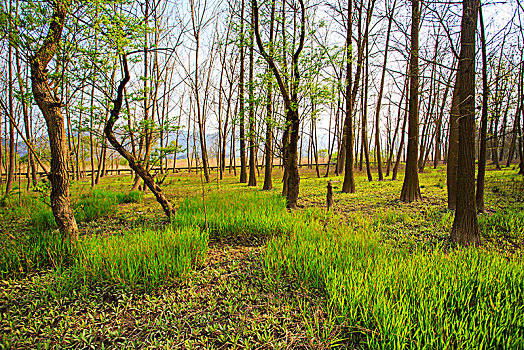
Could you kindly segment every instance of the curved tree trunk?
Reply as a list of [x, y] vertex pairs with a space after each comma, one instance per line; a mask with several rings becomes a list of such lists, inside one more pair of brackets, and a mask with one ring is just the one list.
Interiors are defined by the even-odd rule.
[[117, 90], [117, 97], [114, 101], [114, 105], [109, 118], [104, 128], [104, 132], [108, 140], [118, 153], [124, 157], [128, 161], [130, 166], [135, 172], [140, 177], [155, 196], [157, 200], [162, 207], [167, 217], [170, 218], [175, 211], [168, 199], [163, 194], [160, 187], [157, 185], [147, 169], [143, 167], [139, 161], [129, 152], [128, 152], [116, 138], [113, 131], [114, 125], [118, 119], [123, 99], [123, 91], [125, 86], [130, 79], [126, 55], [122, 56], [122, 61], [124, 73], [124, 78], [120, 83]]
[[262, 42], [259, 30], [259, 12], [256, 0], [252, 0], [254, 24], [254, 32], [258, 48], [260, 52], [270, 67], [277, 82], [284, 101], [286, 121], [287, 127], [283, 135], [284, 163], [285, 168], [283, 192], [287, 198], [287, 207], [293, 209], [297, 207], [297, 203], [299, 191], [300, 179], [298, 168], [298, 145], [300, 122], [298, 108], [298, 90], [300, 78], [298, 64], [300, 54], [304, 46], [306, 17], [305, 16], [305, 6], [303, 0], [299, 0], [301, 17], [300, 22], [300, 34], [298, 46], [292, 57], [292, 77], [290, 90], [285, 83], [275, 62], [272, 55], [267, 53]]

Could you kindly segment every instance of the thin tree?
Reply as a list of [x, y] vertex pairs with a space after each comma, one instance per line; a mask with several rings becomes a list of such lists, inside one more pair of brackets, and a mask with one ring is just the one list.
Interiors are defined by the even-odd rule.
[[[270, 76], [271, 72], [270, 66], [268, 65], [266, 74], [267, 76], [267, 91], [266, 114], [266, 125], [265, 142], [264, 146], [265, 150], [265, 168], [263, 190], [270, 190], [273, 188], [272, 181], [273, 153], [272, 143], [273, 139], [273, 81]], [[273, 47], [274, 33], [275, 13], [276, 1], [272, 0], [271, 5], [270, 25], [269, 34], [269, 55], [273, 57], [274, 51]]]
[[[248, 137], [249, 145], [249, 176], [248, 185], [253, 187], [257, 185], [256, 176], [256, 168], [255, 159], [256, 155], [255, 134], [255, 111], [254, 88], [254, 32], [251, 28], [250, 32], [249, 45], [249, 84], [248, 88], [249, 98], [249, 133]], [[251, 7], [251, 17], [253, 22], [253, 7]]]
[[387, 31], [385, 47], [384, 52], [384, 58], [381, 78], [378, 97], [377, 98], [377, 104], [375, 116], [375, 150], [377, 158], [377, 165], [378, 171], [379, 181], [383, 181], [382, 162], [380, 142], [380, 127], [379, 123], [380, 119], [380, 112], [383, 94], [385, 77], [389, 46], [390, 37], [393, 19], [394, 14], [396, 5], [396, 0], [395, 0], [391, 8], [388, 12], [388, 27]]
[[483, 85], [482, 100], [482, 109], [480, 133], [480, 144], [478, 164], [477, 186], [476, 191], [476, 204], [478, 212], [484, 212], [484, 189], [487, 149], [486, 145], [488, 117], [488, 103], [489, 91], [487, 73], [487, 56], [484, 21], [483, 18], [482, 4], [479, 7], [479, 15], [481, 36], [482, 71], [482, 81]]
[[244, 85], [245, 65], [244, 34], [244, 18], [245, 0], [241, 0], [241, 7], [240, 30], [240, 39], [239, 47], [240, 45], [240, 50], [239, 95], [239, 121], [240, 155], [241, 168], [240, 171], [240, 183], [245, 183], [248, 181], [247, 176], [246, 152], [245, 127], [245, 106]]
[[122, 106], [123, 98], [123, 93], [125, 86], [129, 81], [130, 77], [126, 55], [124, 54], [122, 58], [123, 79], [121, 80], [117, 89], [117, 96], [113, 103], [114, 104], [104, 128], [104, 132], [108, 140], [118, 153], [124, 157], [128, 161], [130, 166], [143, 181], [155, 196], [157, 201], [160, 203], [167, 217], [169, 218], [176, 212], [167, 198], [166, 198], [158, 184], [157, 185], [146, 167], [141, 164], [132, 154], [123, 147], [114, 134], [113, 127], [119, 118], [119, 114]]

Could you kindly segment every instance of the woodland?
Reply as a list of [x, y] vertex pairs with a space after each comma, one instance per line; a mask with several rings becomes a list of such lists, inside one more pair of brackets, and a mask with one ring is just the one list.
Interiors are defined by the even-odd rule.
[[524, 5], [521, 1], [311, 0], [2, 0], [0, 16], [0, 349], [326, 349], [524, 349]]

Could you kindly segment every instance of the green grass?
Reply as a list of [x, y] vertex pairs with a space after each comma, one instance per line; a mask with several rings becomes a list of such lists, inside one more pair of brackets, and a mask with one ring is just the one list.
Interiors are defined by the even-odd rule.
[[69, 266], [74, 261], [76, 254], [76, 247], [70, 244], [68, 240], [63, 241], [60, 233], [56, 232], [33, 229], [28, 233], [18, 237], [9, 235], [4, 239], [0, 241], [0, 278], [3, 279], [10, 277], [24, 276], [28, 273], [44, 269]]
[[[77, 200], [73, 201], [73, 210], [77, 223], [94, 221], [102, 217], [116, 214], [118, 208], [118, 204], [125, 203], [137, 203], [142, 201], [143, 195], [141, 191], [119, 192], [97, 190], [93, 190], [89, 192], [81, 195]], [[25, 218], [29, 218], [29, 225], [39, 230], [57, 229], [57, 226], [50, 208], [41, 198], [23, 195], [22, 206], [18, 206], [13, 199], [9, 199], [10, 204], [3, 206], [9, 210], [4, 209], [6, 218], [8, 217], [12, 220]]]
[[77, 258], [70, 274], [77, 280], [94, 282], [105, 281], [118, 286], [134, 290], [151, 290], [168, 283], [180, 277], [185, 277], [195, 266], [199, 266], [204, 262], [207, 250], [208, 238], [207, 232], [189, 227], [177, 228], [176, 229], [169, 227], [162, 231], [154, 231], [146, 229], [140, 230], [123, 235], [116, 235], [109, 237], [93, 237], [81, 241]]
[[291, 236], [274, 238], [269, 243], [265, 258], [267, 274], [278, 281], [283, 272], [305, 282], [312, 288], [322, 290], [327, 298], [326, 306], [334, 322], [343, 323], [349, 326], [348, 339], [356, 346], [365, 346], [373, 349], [434, 348], [518, 348], [524, 346], [524, 262], [519, 259], [507, 260], [496, 253], [477, 250], [457, 250], [447, 253], [437, 249], [398, 249], [386, 244], [379, 244], [377, 233], [358, 214], [348, 228], [332, 225], [327, 228], [317, 220], [309, 221], [308, 225]]
[[139, 191], [132, 191], [128, 193], [97, 190], [94, 190], [87, 194], [84, 194], [74, 203], [73, 208], [77, 222], [88, 222], [93, 221], [101, 217], [115, 214], [117, 210], [117, 205], [123, 203], [131, 203], [140, 202], [142, 199], [142, 193]]
[[507, 210], [505, 211], [501, 210], [489, 215], [483, 215], [479, 217], [479, 225], [482, 232], [488, 236], [494, 237], [502, 235], [511, 238], [520, 238], [524, 237], [524, 211], [520, 210]]
[[[169, 225], [151, 193], [128, 194], [120, 193], [131, 185], [131, 177], [104, 178], [93, 194], [88, 181], [73, 184], [73, 203], [92, 223], [81, 225], [83, 235], [74, 249], [61, 245], [59, 237], [37, 231], [0, 241], [2, 271], [11, 271], [0, 278], [0, 347], [35, 348], [37, 343], [69, 347], [136, 346], [201, 348], [240, 347], [337, 347], [381, 349], [423, 348], [430, 349], [524, 348], [524, 264], [520, 247], [524, 244], [522, 203], [519, 199], [520, 180], [511, 171], [487, 172], [486, 213], [479, 216], [483, 247], [478, 250], [458, 250], [448, 242], [454, 213], [446, 209], [445, 167], [419, 174], [423, 201], [409, 204], [401, 203], [398, 198], [403, 181], [368, 182], [364, 173], [356, 173], [357, 194], [344, 194], [336, 187], [333, 212], [325, 214], [326, 178], [317, 179], [313, 171], [302, 172], [300, 203], [307, 208], [288, 212], [278, 190], [265, 192], [247, 187], [230, 175], [221, 183], [201, 184], [198, 174], [176, 174], [166, 178], [163, 189], [179, 210]], [[10, 196], [0, 211], [33, 218], [44, 228], [53, 217], [34, 217], [40, 207], [47, 208], [38, 198], [21, 198], [25, 207], [17, 208], [17, 198]], [[16, 250], [23, 237], [23, 252]]]
[[285, 199], [274, 192], [245, 191], [214, 193], [205, 197], [205, 209], [202, 197], [194, 196], [186, 198], [181, 204], [171, 223], [177, 226], [195, 226], [205, 230], [207, 221], [207, 227], [211, 238], [229, 238], [235, 240], [249, 238], [257, 239], [292, 231], [294, 226], [294, 219], [286, 214]]

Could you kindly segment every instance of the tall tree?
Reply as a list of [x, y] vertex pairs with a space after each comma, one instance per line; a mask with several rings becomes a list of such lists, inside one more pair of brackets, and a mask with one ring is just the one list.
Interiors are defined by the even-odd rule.
[[347, 52], [346, 57], [346, 80], [345, 99], [346, 103], [345, 107], [346, 111], [344, 124], [345, 146], [345, 167], [344, 180], [342, 190], [345, 193], [355, 193], [355, 187], [354, 172], [353, 167], [354, 153], [353, 146], [354, 142], [353, 125], [353, 108], [351, 95], [352, 87], [352, 35], [353, 0], [348, 0], [347, 10], [346, 47]]
[[10, 41], [8, 44], [8, 75], [7, 86], [9, 97], [9, 112], [10, 117], [9, 126], [9, 152], [8, 169], [6, 186], [5, 193], [8, 194], [12, 191], [13, 187], [15, 170], [15, 143], [14, 120], [14, 107], [13, 84], [13, 74], [12, 69], [13, 67], [12, 46]]
[[450, 114], [449, 125], [447, 160], [447, 182], [448, 204], [448, 209], [456, 209], [456, 197], [458, 162], [458, 150], [459, 126], [458, 122], [459, 118], [459, 100], [458, 89], [460, 76], [457, 73], [455, 80], [455, 86], [453, 90]]
[[[268, 65], [266, 74], [267, 76], [267, 85], [266, 120], [265, 147], [265, 170], [263, 190], [270, 190], [273, 188], [272, 181], [273, 153], [272, 145], [273, 139], [273, 90], [273, 81], [270, 76], [271, 72], [270, 66]], [[270, 24], [269, 35], [269, 55], [273, 57], [274, 51], [273, 45], [274, 37], [275, 9], [276, 0], [271, 0], [271, 7]]]
[[[385, 47], [384, 52], [384, 58], [381, 78], [378, 97], [377, 98], [377, 103], [375, 119], [375, 150], [377, 158], [377, 165], [378, 171], [379, 181], [383, 180], [382, 162], [380, 142], [380, 112], [383, 94], [385, 77], [389, 46], [390, 37], [394, 13], [396, 5], [396, 0], [395, 0], [392, 5], [391, 9], [388, 9], [388, 27], [387, 31]], [[387, 1], [386, 4], [387, 7]]]
[[457, 185], [456, 212], [451, 234], [451, 238], [454, 243], [462, 245], [480, 245], [480, 239], [475, 200], [475, 82], [475, 37], [479, 4], [478, 0], [463, 0], [463, 11], [461, 27], [461, 48], [457, 74], [459, 103], [459, 136], [458, 159]]
[[[364, 51], [367, 45], [369, 34], [369, 28], [374, 7], [375, 0], [369, 0], [367, 6], [365, 26], [364, 32], [362, 36], [357, 42], [357, 65], [354, 82], [351, 78], [351, 53], [352, 27], [351, 21], [352, 15], [352, 2], [348, 0], [348, 13], [346, 39], [346, 47], [349, 51], [346, 63], [346, 113], [344, 125], [346, 144], [346, 152], [344, 181], [342, 188], [342, 192], [347, 193], [355, 193], [354, 171], [353, 167], [354, 159], [354, 146], [353, 113], [363, 68], [364, 56]], [[359, 12], [361, 17], [362, 10]]]
[[481, 36], [482, 69], [482, 81], [483, 85], [482, 100], [482, 109], [480, 133], [480, 144], [478, 164], [478, 170], [476, 194], [476, 204], [478, 212], [484, 212], [484, 187], [487, 147], [486, 141], [487, 137], [488, 111], [488, 101], [489, 93], [487, 69], [487, 56], [485, 32], [482, 7], [482, 4], [479, 8], [479, 13]]
[[240, 149], [240, 160], [241, 164], [240, 177], [240, 183], [246, 183], [248, 180], [247, 176], [246, 151], [245, 128], [245, 98], [244, 91], [245, 59], [245, 54], [244, 45], [245, 43], [244, 22], [245, 0], [241, 0], [241, 7], [240, 30], [240, 50], [239, 95], [239, 127]]
[[119, 118], [119, 114], [122, 106], [123, 98], [123, 93], [125, 86], [129, 81], [130, 77], [126, 55], [124, 54], [122, 58], [123, 77], [118, 86], [116, 99], [114, 100], [114, 104], [104, 128], [104, 133], [109, 141], [117, 151], [119, 153], [128, 161], [130, 166], [140, 177], [155, 196], [157, 200], [162, 207], [168, 219], [175, 212], [169, 200], [166, 198], [158, 184], [156, 184], [153, 178], [148, 171], [147, 166], [143, 166], [130, 152], [128, 152], [118, 140], [114, 134], [113, 127]]
[[298, 0], [300, 7], [300, 21], [299, 28], [300, 32], [299, 37], [298, 44], [292, 56], [291, 67], [291, 80], [289, 89], [285, 83], [272, 55], [268, 54], [264, 47], [259, 30], [259, 12], [256, 0], [252, 0], [252, 4], [254, 13], [254, 28], [258, 49], [270, 67], [279, 87], [284, 102], [285, 116], [289, 132], [284, 132], [283, 139], [285, 168], [286, 174], [284, 187], [287, 200], [287, 207], [292, 209], [296, 208], [298, 199], [300, 180], [298, 169], [298, 145], [300, 121], [298, 106], [298, 91], [300, 78], [299, 69], [299, 58], [304, 46], [306, 20], [304, 0]]
[[[249, 45], [249, 84], [248, 88], [249, 96], [249, 133], [248, 137], [249, 143], [249, 176], [248, 185], [253, 187], [257, 185], [256, 176], [256, 164], [255, 126], [255, 111], [254, 88], [254, 32], [251, 28], [250, 32]], [[253, 22], [253, 7], [251, 7], [251, 18]]]
[[420, 17], [419, 0], [411, 0], [412, 4], [411, 44], [410, 61], [410, 80], [409, 103], [408, 140], [406, 165], [404, 181], [400, 199], [405, 202], [411, 202], [421, 200], [421, 196], [419, 184], [418, 171], [418, 149], [419, 127], [418, 123], [419, 117], [418, 103], [419, 87], [419, 69], [418, 65], [419, 51], [419, 29]]
[[200, 79], [199, 73], [199, 69], [200, 64], [199, 59], [201, 32], [203, 28], [203, 18], [206, 11], [207, 2], [204, 2], [203, 9], [200, 13], [200, 3], [196, 4], [194, 0], [190, 1], [192, 27], [193, 29], [193, 35], [195, 39], [195, 55], [194, 82], [193, 82], [196, 106], [196, 112], [199, 131], [199, 138], [201, 149], [202, 164], [204, 175], [206, 182], [210, 181], [207, 149], [206, 144], [205, 131], [204, 109], [201, 102], [200, 93], [201, 87], [199, 83]]

